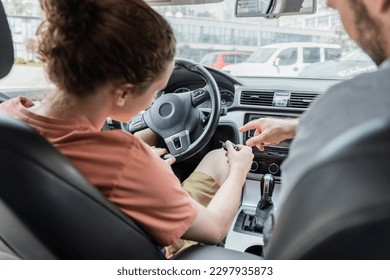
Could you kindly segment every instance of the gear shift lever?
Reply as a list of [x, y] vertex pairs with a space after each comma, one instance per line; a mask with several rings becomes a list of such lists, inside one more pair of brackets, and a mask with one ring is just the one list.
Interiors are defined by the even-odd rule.
[[272, 200], [272, 197], [275, 183], [274, 176], [270, 174], [266, 174], [261, 178], [260, 184], [261, 198], [257, 205], [254, 219], [252, 221], [252, 227], [254, 231], [258, 232], [262, 232], [264, 224], [267, 219], [270, 215], [274, 207]]

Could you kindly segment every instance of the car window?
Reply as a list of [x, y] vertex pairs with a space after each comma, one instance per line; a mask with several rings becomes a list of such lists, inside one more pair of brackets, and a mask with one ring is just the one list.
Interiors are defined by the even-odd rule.
[[240, 63], [246, 60], [249, 56], [250, 55], [240, 55], [236, 56], [235, 64], [236, 63]]
[[303, 50], [303, 63], [311, 63], [320, 62], [320, 48], [316, 47], [312, 48], [314, 47], [308, 48], [310, 47], [304, 47]]
[[325, 60], [336, 60], [340, 58], [342, 54], [342, 51], [340, 47], [339, 49], [333, 48], [324, 48], [325, 58]]
[[277, 57], [278, 60], [279, 58], [279, 66], [285, 66], [292, 65], [296, 63], [297, 63], [298, 57], [298, 49], [296, 48], [289, 48], [282, 51], [281, 52]]
[[276, 51], [278, 49], [274, 48], [260, 48], [250, 56], [247, 60], [247, 62], [262, 63], [267, 62]]
[[[298, 58], [298, 53], [294, 47], [300, 48], [302, 43], [325, 44], [332, 44], [338, 47], [324, 47], [321, 51], [325, 61], [333, 60], [341, 63], [341, 58], [359, 49], [346, 34], [342, 27], [338, 14], [327, 6], [326, 0], [317, 0], [317, 13], [310, 15], [297, 15], [281, 17], [276, 19], [254, 18], [235, 18], [234, 13], [235, 0], [225, 0], [219, 3], [202, 5], [168, 6], [155, 6], [154, 9], [165, 17], [173, 28], [177, 41], [176, 56], [207, 64], [216, 64], [216, 55], [207, 55], [211, 53], [232, 52], [252, 54], [248, 57], [244, 55], [227, 56], [223, 58], [228, 67], [242, 64], [263, 63], [272, 64], [278, 55], [280, 66], [287, 66], [296, 63]], [[15, 64], [9, 75], [0, 81], [0, 90], [14, 96], [25, 94], [27, 89], [34, 98], [41, 98], [43, 89], [51, 90], [55, 87], [48, 79], [39, 58], [37, 40], [35, 32], [42, 20], [43, 15], [38, 0], [23, 1], [19, 0], [8, 0], [3, 2], [9, 21], [14, 42], [15, 56]], [[309, 45], [303, 49], [302, 59], [305, 64], [313, 64], [319, 60], [319, 49]], [[286, 72], [260, 67], [251, 67], [260, 71], [247, 70], [253, 76], [284, 76]], [[346, 65], [335, 64], [336, 69], [331, 71], [349, 71]], [[277, 55], [281, 49], [274, 44], [289, 44], [287, 48]], [[300, 78], [300, 72], [288, 73], [296, 78]], [[320, 78], [325, 71], [319, 71], [314, 78]], [[240, 70], [231, 73], [239, 73], [246, 72]], [[217, 67], [225, 67], [225, 65], [218, 65]]]
[[223, 57], [222, 55], [222, 60], [226, 63], [230, 64], [235, 63], [235, 55], [224, 55]]
[[39, 100], [44, 96], [46, 92], [51, 90], [55, 87], [49, 80], [46, 75], [42, 63], [39, 59], [38, 52], [38, 41], [36, 35], [36, 30], [41, 23], [43, 15], [38, 0], [30, 1], [26, 1], [9, 0], [3, 2], [11, 32], [14, 46], [14, 65], [7, 77], [0, 80], [0, 91], [5, 94], [11, 97], [22, 95], [26, 95], [35, 100]]

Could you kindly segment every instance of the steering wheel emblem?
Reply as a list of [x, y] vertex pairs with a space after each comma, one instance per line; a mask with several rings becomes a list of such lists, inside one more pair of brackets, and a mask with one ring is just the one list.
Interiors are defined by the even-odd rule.
[[160, 116], [163, 118], [168, 118], [172, 116], [175, 110], [175, 109], [174, 105], [170, 102], [166, 102], [162, 104], [161, 105], [158, 111]]

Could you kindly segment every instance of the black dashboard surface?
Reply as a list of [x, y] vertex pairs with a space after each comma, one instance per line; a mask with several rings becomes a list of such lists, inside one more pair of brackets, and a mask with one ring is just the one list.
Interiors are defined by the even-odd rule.
[[[283, 108], [279, 106], [275, 106], [275, 101], [271, 104], [263, 104], [256, 102], [251, 103], [243, 102], [241, 96], [243, 92], [255, 93], [249, 97], [253, 99], [264, 97], [263, 96], [257, 97], [255, 95], [260, 93], [270, 95], [266, 98], [276, 99], [275, 93], [285, 93], [300, 94], [297, 98], [304, 99], [309, 99], [313, 100], [323, 93], [330, 87], [340, 82], [340, 80], [324, 79], [293, 78], [275, 77], [236, 78], [226, 73], [210, 67], [206, 67], [215, 79], [220, 90], [222, 103], [221, 105], [227, 105], [228, 111], [241, 110], [260, 110], [264, 109], [278, 111], [282, 110], [301, 111], [307, 110], [308, 106], [295, 106], [291, 107], [287, 106]], [[178, 93], [190, 90], [194, 90], [205, 86], [205, 81], [198, 74], [188, 71], [180, 67], [176, 67], [163, 94]], [[202, 107], [207, 108], [207, 105]]]

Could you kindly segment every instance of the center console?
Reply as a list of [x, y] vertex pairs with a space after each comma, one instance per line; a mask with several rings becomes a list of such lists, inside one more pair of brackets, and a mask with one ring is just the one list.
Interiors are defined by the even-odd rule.
[[[255, 173], [262, 174], [269, 173], [275, 176], [277, 181], [279, 181], [281, 173], [280, 172], [280, 167], [282, 163], [288, 154], [290, 144], [290, 140], [280, 142], [277, 146], [267, 146], [264, 151], [261, 151], [255, 147], [253, 147], [253, 152], [255, 156], [252, 165], [250, 172]], [[245, 114], [245, 124], [253, 120], [265, 117], [270, 117], [269, 115], [255, 114]], [[249, 130], [244, 135], [244, 143], [250, 138], [254, 136], [254, 130]], [[284, 118], [291, 118], [291, 116], [273, 116], [271, 117]]]
[[[264, 184], [262, 181], [264, 176], [273, 175], [274, 180], [273, 185], [273, 194], [271, 194], [273, 205], [272, 211], [278, 211], [279, 199], [281, 184], [280, 178], [281, 174], [280, 167], [283, 161], [287, 158], [291, 141], [287, 140], [282, 142], [275, 146], [267, 146], [263, 152], [253, 146], [254, 157], [250, 172], [248, 175], [242, 198], [242, 204], [234, 220], [226, 240], [225, 247], [231, 249], [261, 255], [264, 243], [262, 230], [255, 229], [255, 224], [259, 210], [259, 204], [264, 197], [263, 193], [264, 189]], [[282, 114], [284, 115], [269, 114], [246, 113], [244, 119], [244, 124], [253, 120], [265, 117], [284, 118], [294, 118], [297, 116]], [[250, 138], [254, 136], [254, 129], [244, 133], [243, 138], [244, 143]]]
[[[225, 242], [225, 248], [243, 252], [247, 252], [261, 256], [264, 243], [262, 227], [258, 227], [257, 222], [263, 215], [272, 215], [271, 211], [277, 211], [277, 206], [280, 188], [280, 183], [274, 182], [273, 189], [273, 194], [269, 195], [270, 203], [263, 204], [261, 200], [267, 199], [264, 194], [264, 184], [255, 180], [247, 180], [243, 195], [243, 203], [237, 212], [232, 224], [228, 235]], [[269, 175], [271, 174], [266, 174], [262, 177]], [[265, 219], [263, 221], [264, 224]]]

